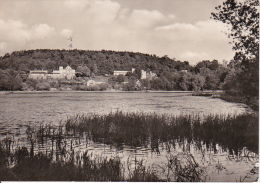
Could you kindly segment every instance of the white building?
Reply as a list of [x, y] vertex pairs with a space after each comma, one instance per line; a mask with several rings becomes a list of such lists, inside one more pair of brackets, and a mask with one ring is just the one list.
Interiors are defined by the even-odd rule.
[[29, 76], [28, 77], [32, 79], [46, 79], [48, 74], [48, 71], [46, 70], [31, 70]]
[[106, 83], [102, 81], [97, 81], [90, 79], [92, 80], [88, 80], [87, 82], [87, 86], [93, 86], [98, 85]]
[[58, 79], [64, 78], [67, 79], [73, 79], [75, 76], [75, 70], [73, 69], [69, 66], [68, 66], [64, 69], [63, 70], [63, 66], [59, 66], [59, 70], [53, 70], [53, 72], [51, 76], [51, 78]]
[[141, 70], [141, 78], [139, 79], [146, 79], [147, 77], [147, 72], [143, 70]]
[[88, 80], [87, 82], [87, 86], [91, 86], [96, 85], [96, 82], [93, 80]]
[[63, 66], [59, 66], [59, 70], [53, 70], [52, 74], [48, 74], [48, 71], [46, 70], [34, 70], [30, 71], [29, 78], [36, 79], [45, 79], [49, 78], [56, 79], [73, 79], [75, 76], [75, 70], [68, 66], [64, 69], [63, 70]]
[[113, 75], [117, 75], [115, 76], [120, 75], [126, 75], [128, 71], [129, 73], [130, 71], [116, 70], [115, 70], [113, 74]]
[[146, 73], [146, 78], [149, 79], [156, 77], [157, 77], [157, 74], [152, 72], [153, 71], [149, 71], [147, 72]]

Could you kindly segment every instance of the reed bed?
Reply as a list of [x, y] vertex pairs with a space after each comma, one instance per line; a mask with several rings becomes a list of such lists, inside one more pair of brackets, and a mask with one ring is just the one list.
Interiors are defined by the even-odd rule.
[[138, 161], [135, 161], [135, 165], [133, 169], [125, 168], [119, 157], [109, 158], [90, 155], [87, 151], [80, 155], [74, 156], [74, 150], [67, 161], [54, 160], [52, 153], [46, 154], [42, 152], [38, 152], [37, 154], [32, 154], [30, 150], [25, 147], [17, 148], [12, 154], [1, 141], [0, 146], [0, 180], [3, 181], [127, 181], [142, 182], [183, 181], [183, 180], [191, 182], [196, 181], [202, 181], [204, 172], [203, 168], [199, 167], [192, 155], [188, 154], [185, 156], [187, 160], [186, 165], [181, 165], [181, 163], [177, 156], [171, 156], [168, 161], [167, 172], [169, 172], [166, 179], [160, 178], [154, 170], [144, 165], [142, 160]]
[[204, 142], [208, 147], [212, 145], [213, 149], [217, 143], [224, 148], [228, 148], [232, 154], [233, 150], [237, 156], [238, 151], [246, 147], [253, 152], [258, 153], [258, 141], [259, 117], [255, 114], [229, 115], [210, 115], [206, 116], [192, 115], [188, 115], [174, 116], [153, 114], [116, 112], [105, 115], [78, 115], [68, 119], [65, 126], [66, 130], [75, 133], [81, 133], [86, 132], [91, 139], [96, 142], [101, 142], [109, 144], [121, 145], [123, 144], [135, 147], [144, 146], [151, 146], [151, 148], [158, 148], [159, 143], [167, 142], [173, 140], [182, 141], [186, 140], [189, 143], [193, 141]]
[[[2, 147], [0, 150], [1, 154], [1, 158], [0, 160], [1, 166], [0, 176], [1, 181], [7, 180], [10, 181], [51, 181], [114, 181], [125, 180], [121, 172], [121, 165], [120, 160], [115, 158], [113, 159], [99, 158], [92, 161], [89, 154], [85, 153], [79, 158], [75, 159], [73, 155], [69, 160], [65, 162], [59, 161], [54, 161], [51, 154], [47, 155], [48, 154], [39, 153], [32, 155], [29, 150], [25, 147], [17, 150], [12, 154], [8, 154]], [[6, 165], [6, 163], [11, 156], [13, 161], [15, 162], [15, 166], [11, 168]]]
[[[153, 181], [204, 181], [203, 177], [205, 173], [205, 169], [199, 166], [191, 154], [188, 153], [183, 156], [171, 155], [163, 171], [169, 173], [163, 178], [157, 174], [158, 172], [144, 165], [142, 160], [136, 162], [133, 169], [127, 169], [118, 157], [107, 158], [93, 155], [87, 152], [75, 152], [73, 144], [81, 144], [82, 140], [97, 142], [119, 146], [128, 145], [134, 148], [139, 147], [149, 148], [155, 151], [159, 151], [160, 144], [174, 146], [176, 142], [179, 144], [195, 144], [198, 149], [202, 149], [202, 144], [205, 144], [207, 148], [216, 149], [217, 144], [230, 151], [229, 154], [238, 156], [242, 149], [245, 148], [258, 154], [258, 141], [259, 117], [255, 114], [229, 115], [210, 115], [206, 116], [192, 115], [187, 115], [175, 116], [140, 113], [126, 113], [118, 111], [117, 112], [101, 115], [79, 115], [68, 118], [66, 122], [57, 126], [49, 124], [36, 127], [28, 126], [26, 132], [29, 146], [21, 147], [12, 136], [7, 134], [6, 138], [0, 142], [0, 181], [11, 180], [15, 181], [19, 180], [26, 181], [136, 181], [134, 182], [144, 181], [148, 182]], [[48, 145], [47, 144], [51, 146], [41, 151], [39, 147]]]

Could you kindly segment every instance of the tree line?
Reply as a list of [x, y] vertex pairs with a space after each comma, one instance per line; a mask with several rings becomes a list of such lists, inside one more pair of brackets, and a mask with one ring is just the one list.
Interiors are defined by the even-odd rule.
[[[39, 69], [47, 70], [51, 73], [53, 69], [58, 69], [59, 66], [65, 66], [69, 65], [74, 69], [76, 69], [77, 77], [89, 79], [90, 78], [95, 78], [95, 76], [110, 76], [108, 84], [112, 87], [119, 83], [125, 83], [122, 90], [139, 90], [143, 89], [160, 90], [181, 90], [186, 91], [213, 90], [222, 89], [225, 79], [228, 74], [232, 70], [231, 66], [225, 67], [216, 60], [205, 60], [200, 62], [194, 66], [189, 65], [188, 61], [183, 62], [172, 59], [167, 56], [160, 57], [153, 55], [129, 52], [120, 52], [105, 50], [100, 51], [80, 50], [59, 50], [37, 49], [39, 50], [17, 51], [5, 54], [6, 55], [0, 58], [0, 90], [21, 90], [25, 88], [37, 89], [37, 82], [42, 82], [28, 79], [28, 74], [30, 70]], [[131, 68], [135, 68], [137, 70], [133, 73], [129, 73], [125, 76], [113, 76], [114, 70], [131, 70]], [[158, 76], [150, 79], [141, 79], [141, 70], [150, 71], [156, 74]], [[137, 79], [142, 83], [141, 87], [136, 87]], [[24, 87], [24, 85], [28, 85], [28, 87]]]

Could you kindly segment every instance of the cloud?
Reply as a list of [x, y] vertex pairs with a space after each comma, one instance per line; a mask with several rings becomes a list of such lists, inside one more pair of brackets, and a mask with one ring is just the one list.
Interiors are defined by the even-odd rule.
[[41, 39], [45, 38], [51, 34], [54, 33], [55, 29], [46, 24], [41, 24], [33, 26], [31, 31], [30, 31], [33, 38], [37, 38]]
[[168, 17], [171, 19], [175, 19], [177, 17], [173, 14], [169, 14]]
[[88, 0], [65, 0], [64, 3], [64, 4], [67, 8], [74, 9], [79, 10], [77, 11], [82, 10], [92, 2]]
[[7, 20], [7, 21], [0, 19], [0, 36], [1, 34], [0, 41], [0, 46], [1, 54], [5, 54], [7, 52], [11, 49], [13, 51], [18, 50], [31, 49], [33, 44], [34, 46], [38, 45], [37, 49], [40, 45], [40, 43], [47, 43], [50, 37], [51, 38], [54, 34], [55, 36], [55, 29], [52, 27], [46, 24], [39, 24], [30, 26], [26, 24], [19, 20]]
[[51, 34], [55, 31], [55, 29], [46, 24], [40, 24], [32, 26], [29, 26], [21, 21], [10, 20], [6, 21], [0, 19], [0, 34], [3, 35], [0, 39], [1, 40], [2, 39], [10, 41], [22, 41], [25, 39], [29, 40], [30, 39], [41, 39], [45, 38]]
[[73, 18], [77, 18], [77, 21], [80, 21], [88, 23], [97, 24], [108, 24], [114, 21], [120, 9], [120, 4], [112, 1], [110, 0], [67, 0], [65, 1], [64, 2], [65, 8], [67, 8], [70, 13], [69, 15], [75, 17]]
[[176, 23], [174, 24], [162, 26], [155, 28], [156, 31], [178, 31], [182, 33], [184, 32], [182, 31], [188, 32], [192, 31], [193, 32], [198, 31], [198, 29], [195, 25], [191, 24], [183, 23]]
[[162, 33], [167, 34], [172, 36], [172, 38], [181, 39], [185, 39], [183, 40], [190, 39], [195, 39], [195, 40], [203, 38], [212, 39], [217, 38], [226, 39], [226, 35], [221, 32], [226, 31], [227, 31], [227, 27], [224, 26], [221, 22], [217, 22], [213, 20], [208, 20], [206, 21], [199, 21], [194, 24], [188, 23], [176, 23], [168, 25], [161, 26], [155, 28], [156, 31], [160, 31]]
[[129, 23], [132, 27], [147, 27], [152, 26], [164, 20], [164, 15], [160, 12], [156, 10], [149, 11], [147, 10], [140, 10], [134, 9], [128, 19]]
[[2, 35], [0, 39], [9, 40], [13, 40], [18, 41], [24, 38], [28, 39], [29, 37], [30, 39], [30, 33], [26, 24], [22, 23], [21, 21], [17, 21], [11, 20], [5, 21], [0, 19], [0, 35]]
[[211, 20], [204, 21], [199, 21], [193, 24], [191, 23], [176, 23], [168, 25], [160, 26], [155, 28], [156, 35], [158, 39], [165, 40], [167, 45], [172, 48], [172, 52], [174, 52], [177, 59], [186, 60], [193, 64], [204, 59], [207, 60], [228, 58], [231, 59], [233, 53], [228, 50], [232, 50], [231, 45], [228, 44], [229, 40], [223, 32], [228, 29], [222, 23]]

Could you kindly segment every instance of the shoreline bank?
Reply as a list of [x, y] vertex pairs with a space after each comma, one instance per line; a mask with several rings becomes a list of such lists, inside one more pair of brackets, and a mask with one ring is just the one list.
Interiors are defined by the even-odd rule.
[[[214, 91], [211, 90], [207, 91], [200, 92], [192, 91], [173, 91], [155, 90], [149, 90], [135, 91], [131, 91], [113, 90], [95, 91], [85, 91], [75, 90], [57, 91], [44, 91], [46, 90], [40, 91], [36, 91], [36, 90], [34, 91], [0, 91], [0, 95], [14, 94], [21, 93], [25, 93], [23, 94], [30, 93], [28, 94], [35, 93], [190, 93], [194, 94], [197, 96], [203, 96], [204, 93], [205, 94], [220, 94], [224, 92], [220, 90]], [[195, 94], [199, 94], [197, 95]], [[200, 95], [201, 93], [202, 95]]]

